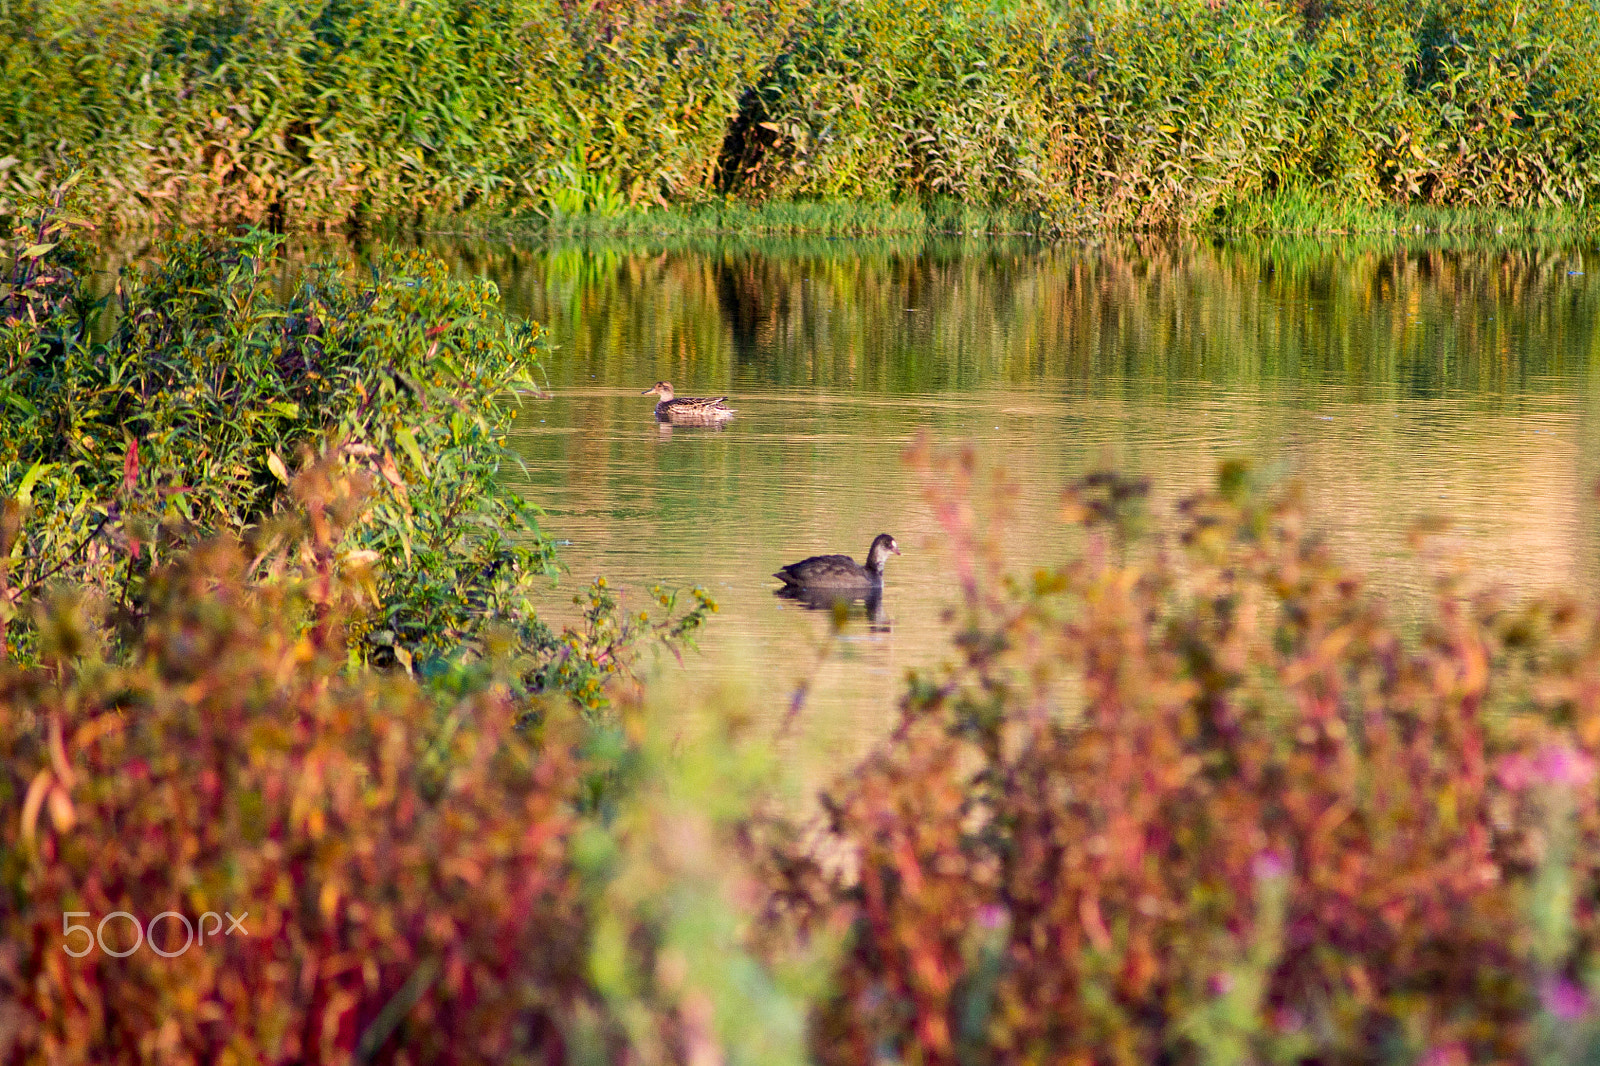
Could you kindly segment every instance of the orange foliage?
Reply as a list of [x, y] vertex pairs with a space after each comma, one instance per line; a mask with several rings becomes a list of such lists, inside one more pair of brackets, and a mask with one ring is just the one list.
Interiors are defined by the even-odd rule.
[[[1600, 733], [1600, 633], [1593, 615], [1561, 601], [1513, 609], [1445, 578], [1420, 640], [1406, 640], [1373, 594], [1307, 532], [1294, 494], [1263, 503], [1230, 467], [1218, 489], [1185, 502], [1180, 538], [1140, 548], [1124, 536], [1144, 486], [1112, 475], [1094, 475], [1067, 493], [1067, 514], [1087, 529], [1082, 557], [1020, 583], [1003, 576], [1002, 531], [985, 540], [968, 499], [971, 457], [940, 469], [933, 498], [967, 574], [955, 669], [914, 680], [896, 733], [824, 799], [835, 849], [853, 858], [832, 875], [799, 853], [783, 856], [776, 903], [808, 916], [854, 914], [858, 936], [816, 1030], [823, 1061], [859, 1064], [889, 1049], [919, 1063], [1235, 1061], [1414, 1061], [1432, 1048], [1484, 1061], [1532, 1056], [1551, 1016], [1572, 1021], [1589, 1009], [1577, 983], [1595, 936], [1597, 821], [1592, 759]], [[1584, 833], [1575, 859], [1558, 842], [1574, 824]]]
[[[562, 1060], [562, 1019], [584, 998], [584, 921], [565, 853], [575, 821], [568, 802], [574, 768], [561, 743], [536, 751], [512, 730], [515, 713], [503, 684], [449, 703], [428, 694], [406, 676], [348, 669], [338, 631], [354, 564], [331, 555], [354, 499], [319, 468], [298, 484], [313, 491], [314, 535], [280, 526], [250, 547], [216, 541], [180, 558], [157, 576], [137, 652], [127, 666], [95, 661], [90, 626], [63, 600], [42, 616], [43, 667], [0, 666], [0, 1061], [48, 1063], [444, 1061]], [[92, 929], [115, 910], [146, 923], [160, 913], [245, 915], [242, 931], [216, 933], [184, 950], [182, 922], [168, 918], [139, 950], [119, 959], [96, 946], [79, 959], [84, 934], [63, 935], [65, 912]], [[102, 932], [113, 951], [134, 942], [128, 920], [117, 917]], [[298, 623], [310, 609], [320, 620], [308, 633]]]

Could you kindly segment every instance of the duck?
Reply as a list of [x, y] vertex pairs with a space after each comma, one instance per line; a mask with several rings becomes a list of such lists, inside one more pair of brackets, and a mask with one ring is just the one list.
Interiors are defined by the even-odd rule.
[[720, 425], [734, 415], [735, 411], [724, 406], [727, 396], [713, 398], [693, 397], [675, 397], [672, 383], [659, 380], [652, 388], [643, 391], [640, 395], [656, 395], [660, 398], [653, 412], [658, 421], [681, 425]]
[[882, 532], [872, 542], [865, 565], [860, 565], [847, 555], [825, 555], [812, 557], [782, 568], [773, 575], [781, 580], [787, 588], [802, 589], [869, 589], [881, 587], [885, 562], [888, 556], [901, 554], [894, 537]]

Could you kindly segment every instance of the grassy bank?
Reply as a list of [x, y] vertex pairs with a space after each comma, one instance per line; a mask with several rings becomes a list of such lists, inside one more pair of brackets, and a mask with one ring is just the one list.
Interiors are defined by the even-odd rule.
[[[1045, 233], [1049, 226], [1036, 214], [1005, 209], [988, 209], [945, 199], [932, 202], [827, 202], [784, 200], [746, 203], [729, 197], [700, 203], [548, 216], [525, 210], [499, 215], [476, 213], [428, 216], [419, 227], [431, 235], [496, 235], [583, 239], [644, 237], [668, 240], [706, 236], [741, 238], [816, 237], [833, 239], [867, 237], [934, 237], [943, 235], [1034, 236]], [[397, 236], [405, 227], [393, 227]]]
[[[871, 237], [1033, 237], [1086, 236], [1100, 230], [1086, 218], [1069, 227], [1036, 211], [980, 207], [949, 200], [898, 203], [778, 201], [748, 203], [727, 199], [707, 203], [546, 217], [526, 210], [499, 215], [475, 213], [429, 216], [416, 228], [392, 224], [376, 228], [397, 238], [419, 230], [433, 236], [515, 236], [578, 240], [648, 238], [665, 242], [698, 237], [765, 239], [789, 237], [848, 239]], [[1226, 237], [1275, 236], [1401, 238], [1458, 238], [1555, 241], [1584, 239], [1600, 233], [1600, 212], [1586, 206], [1559, 204], [1527, 207], [1377, 203], [1338, 199], [1325, 194], [1277, 193], [1252, 196], [1188, 221], [1186, 228], [1197, 235]]]
[[1492, 241], [1542, 240], [1547, 241], [1581, 240], [1600, 233], [1600, 214], [1588, 206], [1568, 204], [1541, 204], [1528, 207], [1377, 203], [1337, 200], [1324, 195], [1285, 194], [1245, 200], [1218, 214], [1206, 228], [1229, 237], [1254, 235], [1328, 237], [1348, 235], [1378, 238], [1468, 238]]
[[[1416, 226], [1408, 207], [1552, 212], [1579, 225], [1600, 184], [1600, 31], [1585, 0], [1526, 6], [1476, 0], [1352, 0], [1296, 6], [1262, 0], [1051, 4], [1041, 0], [804, 0], [576, 5], [537, 1], [299, 4], [280, 0], [105, 4], [16, 0], [0, 11], [0, 198], [9, 203], [72, 158], [86, 161], [98, 183], [99, 211], [123, 224], [250, 219], [295, 226], [398, 225], [452, 228], [464, 218], [583, 232], [693, 226], [749, 232], [1070, 231], [1108, 226], [1351, 227]], [[1488, 226], [1490, 216], [1452, 216], [1452, 225]]]

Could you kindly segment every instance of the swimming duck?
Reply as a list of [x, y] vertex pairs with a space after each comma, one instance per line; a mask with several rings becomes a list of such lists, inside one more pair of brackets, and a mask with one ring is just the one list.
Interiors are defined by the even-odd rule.
[[881, 586], [885, 561], [890, 554], [901, 554], [896, 542], [891, 535], [884, 533], [877, 536], [870, 547], [865, 566], [858, 565], [850, 557], [843, 555], [827, 555], [812, 557], [782, 568], [773, 575], [781, 580], [787, 587], [810, 589], [865, 588]]
[[718, 425], [734, 416], [734, 410], [725, 407], [726, 396], [713, 398], [675, 397], [671, 382], [659, 381], [652, 388], [643, 391], [640, 395], [657, 395], [661, 398], [655, 408], [655, 416], [659, 421], [682, 425]]

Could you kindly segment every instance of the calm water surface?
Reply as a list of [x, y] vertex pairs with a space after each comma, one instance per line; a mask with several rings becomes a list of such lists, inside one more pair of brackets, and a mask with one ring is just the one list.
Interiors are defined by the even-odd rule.
[[[924, 430], [943, 442], [971, 441], [1021, 489], [1011, 547], [1018, 569], [1061, 558], [1068, 540], [1055, 518], [1060, 486], [1103, 459], [1153, 478], [1159, 514], [1208, 481], [1221, 459], [1238, 456], [1309, 487], [1314, 520], [1402, 611], [1420, 604], [1428, 581], [1405, 547], [1405, 530], [1419, 515], [1453, 515], [1458, 545], [1485, 578], [1525, 591], [1594, 584], [1600, 551], [1590, 487], [1600, 475], [1596, 367], [1600, 365], [1600, 256], [1591, 249], [1414, 249], [1296, 245], [1124, 244], [1056, 247], [812, 242], [452, 248], [461, 268], [493, 277], [511, 310], [546, 322], [555, 347], [547, 368], [553, 399], [528, 402], [513, 437], [529, 473], [516, 486], [544, 508], [574, 589], [601, 573], [643, 608], [650, 584], [705, 584], [722, 605], [698, 652], [665, 670], [688, 688], [731, 688], [778, 717], [798, 680], [817, 674], [804, 725], [810, 748], [830, 760], [854, 752], [889, 719], [904, 671], [946, 658], [940, 612], [951, 600], [948, 563], [918, 475], [902, 462], [904, 449]], [[814, 652], [829, 620], [773, 596], [773, 569], [816, 552], [848, 552], [859, 560], [878, 531], [895, 533], [905, 554], [890, 561], [881, 611], [853, 614], [841, 650], [818, 671]], [[724, 431], [658, 427], [642, 389], [669, 378], [683, 395], [728, 394], [739, 415]], [[553, 596], [554, 617], [572, 610]]]

